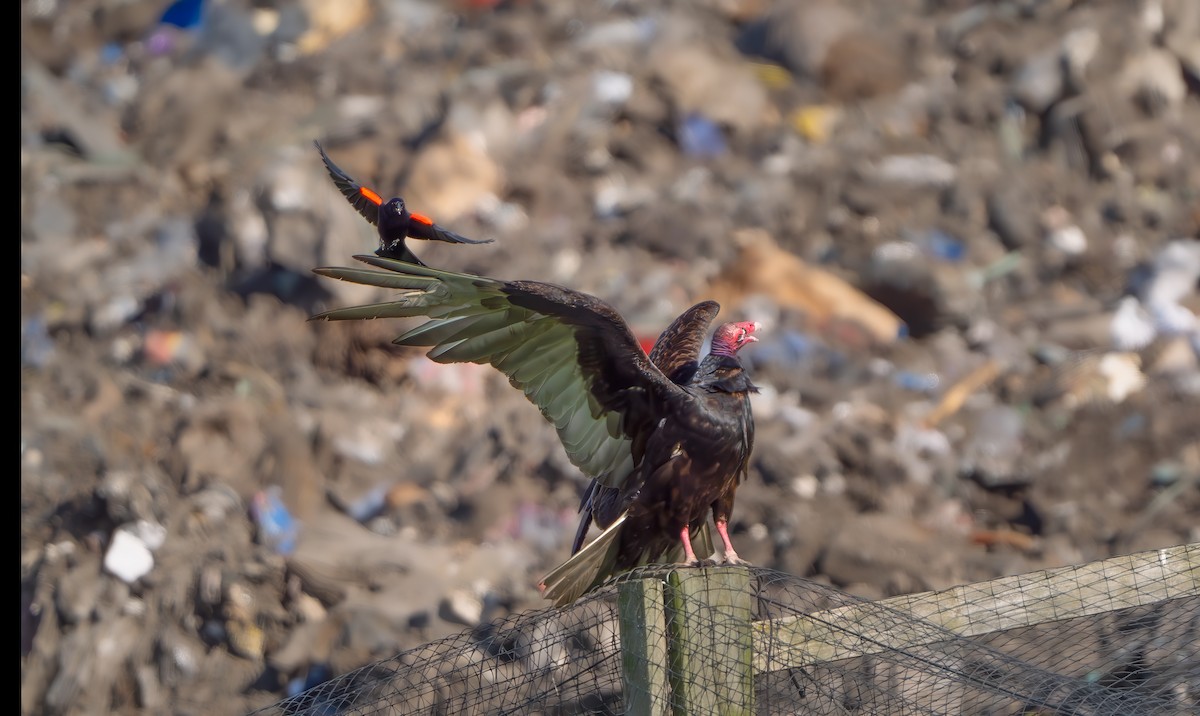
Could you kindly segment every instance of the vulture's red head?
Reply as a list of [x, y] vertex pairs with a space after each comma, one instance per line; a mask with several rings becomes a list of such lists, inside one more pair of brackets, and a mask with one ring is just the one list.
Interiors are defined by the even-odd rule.
[[735, 356], [739, 350], [747, 344], [759, 340], [752, 334], [761, 328], [761, 324], [757, 322], [730, 322], [719, 326], [713, 336], [711, 352], [717, 355]]

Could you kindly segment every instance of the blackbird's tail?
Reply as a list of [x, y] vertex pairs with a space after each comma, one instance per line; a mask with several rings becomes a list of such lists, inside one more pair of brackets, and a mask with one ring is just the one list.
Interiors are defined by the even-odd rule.
[[375, 251], [376, 255], [385, 258], [393, 259], [420, 266], [427, 266], [420, 261], [407, 245], [403, 238], [386, 245], [382, 245]]

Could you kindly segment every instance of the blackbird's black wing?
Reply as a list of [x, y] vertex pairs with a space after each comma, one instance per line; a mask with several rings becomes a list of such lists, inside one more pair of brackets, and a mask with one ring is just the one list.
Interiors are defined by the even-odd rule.
[[492, 243], [493, 239], [479, 240], [470, 239], [448, 230], [436, 224], [427, 216], [416, 213], [409, 213], [412, 223], [409, 235], [421, 239], [441, 241], [449, 243], [470, 244], [481, 244]]
[[339, 190], [359, 213], [372, 225], [378, 226], [379, 220], [379, 208], [383, 201], [382, 197], [375, 192], [357, 183], [336, 165], [331, 160], [318, 142], [313, 141], [330, 176]]

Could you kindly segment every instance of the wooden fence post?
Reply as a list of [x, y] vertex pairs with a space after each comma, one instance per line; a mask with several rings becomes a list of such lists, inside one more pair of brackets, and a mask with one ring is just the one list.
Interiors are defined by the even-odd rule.
[[669, 573], [667, 601], [668, 654], [674, 711], [676, 715], [694, 714], [748, 715], [754, 712], [753, 648], [752, 627], [753, 609], [749, 570], [744, 567], [724, 567], [711, 569], [680, 568]]
[[655, 579], [644, 579], [621, 583], [618, 588], [618, 605], [624, 684], [625, 713], [664, 716], [670, 713], [670, 694], [667, 679], [667, 639], [663, 583]]
[[746, 567], [696, 568], [683, 567], [671, 570], [664, 580], [651, 578], [620, 584], [618, 594], [626, 711], [633, 714], [651, 714], [748, 716], [754, 712], [753, 632], [753, 597], [750, 587], [750, 572]]

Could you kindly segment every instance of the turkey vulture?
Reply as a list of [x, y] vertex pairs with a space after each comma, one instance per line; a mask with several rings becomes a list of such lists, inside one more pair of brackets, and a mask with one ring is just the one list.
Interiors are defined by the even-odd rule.
[[403, 199], [398, 197], [385, 201], [374, 191], [359, 184], [332, 162], [319, 143], [314, 142], [329, 175], [339, 190], [351, 204], [368, 222], [377, 227], [380, 239], [380, 248], [376, 251], [377, 255], [420, 265], [424, 265], [407, 246], [405, 238], [414, 238], [464, 244], [478, 244], [491, 243], [491, 240], [472, 240], [450, 231], [436, 224], [429, 217], [409, 211]]
[[[496, 366], [555, 427], [570, 460], [592, 479], [581, 504], [582, 518], [569, 559], [542, 580], [543, 595], [560, 606], [571, 602], [612, 575], [645, 564], [680, 561], [699, 562], [691, 540], [696, 537], [712, 552], [706, 521], [711, 509], [729, 562], [740, 562], [726, 531], [737, 485], [746, 477], [754, 433], [749, 394], [756, 391], [736, 354], [754, 340], [759, 323], [727, 322], [716, 329], [709, 354], [700, 360], [703, 339], [720, 306], [715, 301], [698, 302], [675, 320], [647, 355], [615, 308], [596, 297], [556, 285], [531, 281], [508, 281], [445, 271], [378, 256], [355, 256], [373, 268], [314, 268], [318, 275], [401, 291], [392, 301], [325, 311], [312, 319], [342, 320], [421, 316], [429, 319], [394, 340], [397, 345], [429, 347], [428, 357], [440, 363], [471, 362]], [[586, 547], [582, 544], [592, 521], [604, 531]]]

